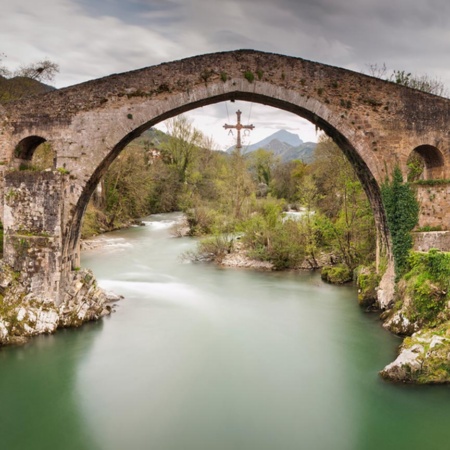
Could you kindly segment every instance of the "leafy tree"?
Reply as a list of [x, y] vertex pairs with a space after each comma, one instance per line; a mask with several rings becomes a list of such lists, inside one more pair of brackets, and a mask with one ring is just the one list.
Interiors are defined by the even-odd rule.
[[180, 183], [186, 182], [190, 171], [198, 155], [198, 149], [202, 144], [204, 140], [203, 134], [193, 126], [186, 116], [179, 116], [169, 120], [167, 126], [169, 137], [166, 141], [162, 143], [161, 150], [165, 162], [176, 169]]
[[315, 158], [311, 168], [311, 172], [316, 184], [316, 209], [324, 214], [317, 226], [320, 231], [322, 240], [331, 250], [337, 254], [345, 265], [352, 270], [358, 265], [366, 263], [374, 257], [375, 228], [372, 210], [364, 191], [352, 167], [343, 153], [332, 140], [326, 137], [321, 137], [315, 151]]
[[259, 183], [263, 183], [269, 186], [272, 180], [272, 174], [275, 167], [278, 161], [272, 152], [269, 151], [262, 148], [252, 152], [248, 155], [249, 163], [249, 169], [252, 173], [255, 179]]
[[294, 160], [286, 162], [278, 162], [273, 169], [270, 188], [271, 193], [278, 198], [285, 198], [288, 202], [293, 203], [298, 200], [297, 196], [298, 192], [298, 187], [304, 177], [308, 171], [308, 166], [303, 162], [299, 160]]

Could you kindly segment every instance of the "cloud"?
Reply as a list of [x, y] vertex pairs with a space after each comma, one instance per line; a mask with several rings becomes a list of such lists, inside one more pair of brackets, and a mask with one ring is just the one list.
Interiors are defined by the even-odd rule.
[[358, 0], [277, 0], [224, 0], [219, 3], [203, 0], [52, 0], [40, 0], [39, 7], [30, 7], [28, 0], [5, 3], [0, 21], [0, 42], [11, 66], [48, 56], [61, 64], [60, 86], [78, 82], [116, 72], [120, 72], [203, 53], [241, 48], [251, 48], [296, 56], [361, 71], [369, 63], [386, 63], [389, 67], [439, 76], [450, 85], [450, 70], [445, 59], [449, 52], [450, 32], [450, 4], [445, 0], [430, 0], [426, 2], [415, 0]]
[[[4, 2], [0, 19], [0, 52], [7, 54], [7, 64], [11, 68], [47, 57], [61, 65], [56, 85], [60, 87], [115, 73], [122, 72], [204, 53], [244, 48], [250, 48], [300, 57], [358, 71], [367, 70], [367, 64], [385, 64], [390, 69], [404, 70], [419, 75], [427, 74], [440, 79], [450, 87], [450, 67], [446, 56], [450, 53], [450, 3], [446, 0], [357, 0], [238, 0], [223, 0], [219, 2], [204, 0], [41, 0], [38, 6], [26, 0]], [[260, 121], [266, 121], [262, 109]]]

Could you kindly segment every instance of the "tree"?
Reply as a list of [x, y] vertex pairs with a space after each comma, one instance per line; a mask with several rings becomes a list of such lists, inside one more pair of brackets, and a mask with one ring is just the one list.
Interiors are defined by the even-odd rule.
[[248, 155], [249, 163], [249, 167], [250, 171], [254, 174], [255, 180], [259, 183], [263, 183], [269, 186], [271, 182], [272, 178], [272, 173], [274, 168], [278, 161], [272, 152], [261, 148], [253, 152]]
[[48, 59], [44, 59], [27, 65], [21, 65], [14, 73], [14, 77], [24, 77], [28, 78], [42, 82], [44, 81], [48, 82], [53, 81], [56, 75], [59, 71], [59, 66], [54, 62]]
[[175, 168], [178, 174], [180, 183], [186, 182], [190, 171], [198, 154], [198, 149], [203, 142], [204, 138], [203, 134], [193, 126], [187, 117], [182, 115], [168, 121], [167, 127], [169, 136], [169, 139], [162, 143], [161, 149], [165, 162]]
[[286, 162], [278, 162], [272, 170], [272, 174], [270, 190], [272, 194], [278, 198], [284, 198], [289, 202], [294, 203], [297, 199], [298, 187], [308, 170], [308, 166], [300, 160], [293, 160]]
[[449, 95], [448, 89], [440, 79], [432, 77], [428, 75], [419, 75], [413, 74], [404, 70], [395, 70], [389, 71], [384, 63], [383, 65], [373, 64], [369, 64], [369, 74], [372, 76], [383, 79], [415, 89], [432, 94], [444, 97], [448, 97]]
[[53, 81], [56, 75], [59, 71], [59, 65], [47, 58], [28, 64], [22, 64], [19, 68], [14, 71], [10, 71], [7, 67], [1, 64], [2, 60], [7, 56], [4, 53], [0, 54], [0, 74], [6, 78], [19, 77], [23, 77], [42, 82], [46, 81], [47, 82]]
[[311, 169], [318, 190], [317, 201], [317, 208], [326, 215], [321, 220], [318, 227], [324, 241], [341, 259], [346, 266], [353, 270], [358, 264], [367, 263], [374, 255], [375, 230], [373, 214], [369, 203], [362, 186], [357, 177], [351, 165], [343, 153], [329, 137], [321, 137], [315, 151], [315, 159]]

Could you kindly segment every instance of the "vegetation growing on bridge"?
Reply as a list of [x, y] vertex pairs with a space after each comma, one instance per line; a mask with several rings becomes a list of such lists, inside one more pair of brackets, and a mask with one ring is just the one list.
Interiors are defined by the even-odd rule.
[[391, 181], [387, 179], [381, 187], [381, 193], [389, 228], [391, 234], [395, 264], [395, 268], [397, 280], [403, 275], [406, 269], [408, 256], [413, 244], [411, 232], [418, 222], [419, 206], [414, 193], [409, 184], [403, 182], [403, 177], [399, 168], [395, 166]]

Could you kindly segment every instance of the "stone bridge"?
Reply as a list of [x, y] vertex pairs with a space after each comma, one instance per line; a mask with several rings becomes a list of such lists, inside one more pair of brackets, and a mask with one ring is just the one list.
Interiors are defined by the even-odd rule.
[[[58, 304], [70, 287], [71, 276], [80, 264], [80, 226], [90, 197], [106, 170], [127, 144], [158, 122], [198, 107], [223, 101], [243, 100], [270, 105], [306, 118], [333, 138], [351, 162], [364, 186], [374, 212], [378, 234], [378, 250], [388, 256], [389, 269], [383, 279], [380, 300], [383, 307], [392, 299], [393, 279], [393, 264], [388, 230], [380, 196], [380, 185], [397, 164], [406, 176], [408, 158], [414, 153], [420, 156], [425, 166], [424, 177], [429, 183], [418, 187], [422, 210], [420, 224], [448, 230], [450, 213], [447, 203], [450, 187], [445, 181], [450, 177], [450, 100], [438, 97], [358, 73], [297, 58], [248, 50], [199, 56], [111, 76], [7, 104], [0, 111], [0, 185], [4, 200], [0, 210], [5, 232], [4, 258], [21, 276], [35, 295]], [[55, 151], [54, 170], [42, 172], [22, 171], [18, 168], [31, 159], [37, 146], [48, 141]], [[445, 246], [439, 234], [432, 245]]]

